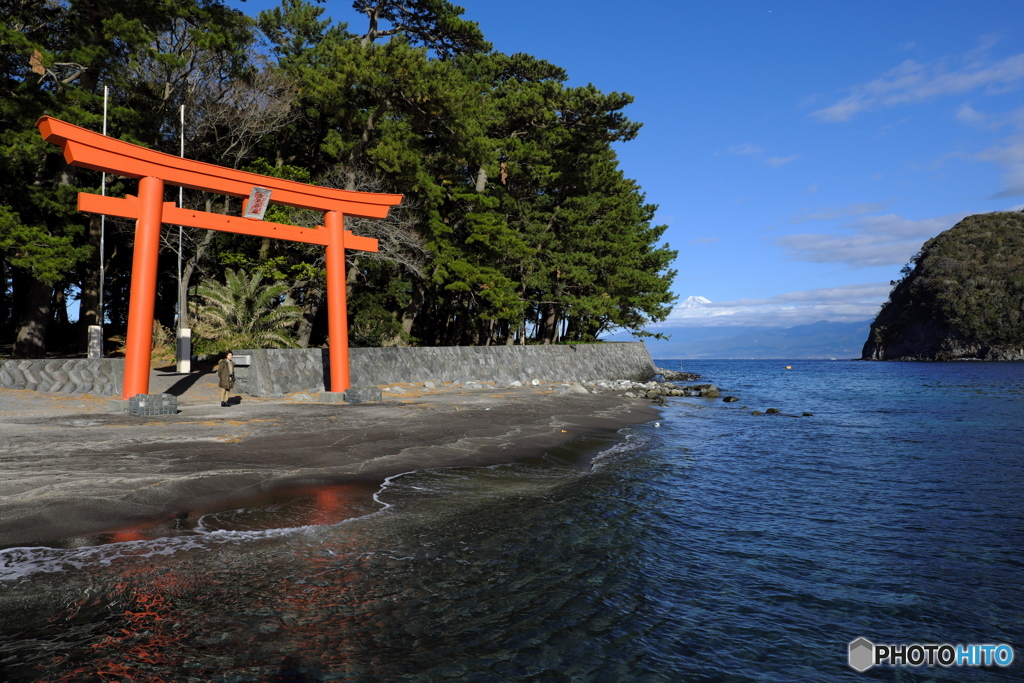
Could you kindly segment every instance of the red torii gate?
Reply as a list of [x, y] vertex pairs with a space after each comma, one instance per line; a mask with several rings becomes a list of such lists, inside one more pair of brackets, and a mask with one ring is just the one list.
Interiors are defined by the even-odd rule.
[[[122, 199], [87, 193], [78, 193], [79, 211], [137, 219], [130, 293], [123, 398], [148, 393], [160, 231], [164, 223], [322, 245], [326, 247], [326, 266], [331, 392], [344, 392], [350, 386], [349, 375], [346, 297], [345, 248], [378, 252], [377, 240], [356, 235], [344, 229], [344, 214], [379, 220], [402, 201], [402, 195], [349, 191], [315, 186], [232, 169], [173, 156], [105, 136], [45, 115], [36, 122], [44, 140], [62, 148], [67, 164], [139, 179], [138, 197], [130, 195]], [[164, 200], [164, 184], [248, 199], [254, 187], [271, 190], [273, 203], [324, 212], [324, 225], [314, 229], [184, 209]]]

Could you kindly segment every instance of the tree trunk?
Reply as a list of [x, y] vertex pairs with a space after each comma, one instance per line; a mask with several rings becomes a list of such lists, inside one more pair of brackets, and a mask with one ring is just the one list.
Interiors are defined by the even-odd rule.
[[101, 226], [101, 216], [94, 214], [89, 219], [87, 231], [87, 243], [96, 250], [96, 256], [84, 262], [82, 270], [82, 279], [79, 303], [79, 338], [83, 348], [87, 343], [89, 326], [103, 324], [100, 318], [99, 305], [101, 284], [100, 279], [100, 261], [105, 255], [99, 254]]
[[7, 294], [7, 281], [8, 283], [6, 261], [0, 257], [0, 328], [3, 332], [0, 336], [0, 341], [5, 340], [7, 333], [11, 328], [14, 319], [10, 298]]
[[463, 340], [465, 336], [465, 325], [462, 317], [458, 312], [462, 311], [461, 300], [461, 296], [458, 296], [450, 302], [448, 315], [446, 321], [446, 337], [444, 343], [447, 346], [457, 346], [464, 345]]
[[28, 295], [22, 318], [22, 322], [17, 332], [14, 349], [14, 356], [26, 358], [41, 358], [45, 356], [45, 346], [47, 329], [52, 317], [53, 287], [31, 277]]
[[549, 304], [544, 307], [544, 313], [540, 328], [539, 335], [542, 344], [548, 345], [553, 343], [557, 333], [557, 310], [555, 304]]
[[302, 317], [299, 323], [297, 333], [297, 342], [301, 348], [308, 348], [310, 339], [313, 329], [313, 325], [322, 304], [324, 293], [322, 289], [310, 286], [308, 287], [304, 297], [302, 309]]
[[421, 285], [414, 285], [412, 295], [409, 303], [403, 311], [401, 320], [403, 332], [407, 335], [411, 335], [412, 329], [418, 314], [422, 306], [424, 298], [424, 293]]
[[202, 239], [197, 245], [194, 254], [183, 264], [178, 301], [183, 303], [179, 312], [179, 328], [190, 328], [190, 319], [187, 302], [187, 295], [191, 280], [194, 273], [212, 241], [214, 236], [214, 231], [206, 230]]
[[386, 98], [381, 101], [376, 110], [368, 116], [359, 140], [352, 148], [345, 166], [345, 172], [347, 177], [345, 190], [356, 191], [356, 179], [357, 169], [374, 130], [376, 123], [387, 111], [390, 107], [390, 101]]
[[382, 33], [379, 29], [380, 16], [384, 3], [379, 1], [375, 6], [368, 8], [366, 12], [369, 22], [368, 28], [366, 33], [361, 40], [361, 45], [365, 47], [377, 39]]
[[100, 259], [104, 256], [99, 253], [101, 234], [101, 216], [93, 214], [90, 218], [87, 230], [87, 243], [94, 248], [96, 256], [86, 261], [83, 267], [82, 289], [80, 295], [79, 312], [79, 321], [84, 328], [90, 325], [102, 325], [99, 315], [99, 302], [101, 285], [100, 278]]
[[54, 317], [50, 331], [50, 347], [54, 347], [52, 340], [56, 337], [57, 347], [56, 351], [63, 352], [74, 349], [74, 328], [70, 322], [67, 310], [67, 302], [63, 288], [59, 287], [53, 289], [53, 300], [51, 307]]

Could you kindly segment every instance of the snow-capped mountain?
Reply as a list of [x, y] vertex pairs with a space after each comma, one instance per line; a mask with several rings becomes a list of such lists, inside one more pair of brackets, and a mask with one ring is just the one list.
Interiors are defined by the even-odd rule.
[[699, 309], [713, 303], [710, 300], [702, 296], [690, 296], [682, 302], [676, 306], [676, 310], [685, 309]]
[[714, 306], [712, 301], [702, 296], [689, 296], [683, 301], [676, 305], [669, 317], [669, 321], [682, 319], [703, 318], [729, 315], [735, 312], [735, 309], [728, 309], [718, 308]]

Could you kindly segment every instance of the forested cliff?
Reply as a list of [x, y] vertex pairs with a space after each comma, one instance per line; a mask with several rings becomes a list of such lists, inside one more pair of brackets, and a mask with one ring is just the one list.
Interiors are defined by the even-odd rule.
[[872, 360], [1024, 360], [1024, 212], [1000, 212], [967, 217], [952, 228], [927, 241], [903, 272], [872, 325], [861, 358]]
[[[630, 95], [568, 85], [564, 70], [532, 55], [496, 52], [461, 8], [443, 0], [357, 0], [351, 4], [352, 26], [324, 18], [324, 3], [288, 0], [254, 20], [215, 0], [0, 0], [0, 284], [0, 341], [22, 357], [78, 347], [85, 326], [103, 319], [110, 333], [125, 329], [134, 226], [120, 219], [107, 219], [100, 255], [100, 220], [75, 211], [76, 192], [100, 192], [100, 173], [67, 166], [57, 148], [42, 141], [34, 123], [44, 113], [96, 131], [102, 130], [104, 87], [109, 91], [109, 135], [177, 155], [181, 141], [179, 111], [185, 106], [184, 145], [187, 158], [344, 189], [403, 193], [406, 199], [388, 221], [347, 221], [345, 227], [380, 240], [380, 254], [348, 253], [350, 338], [353, 345], [549, 343], [592, 340], [613, 326], [636, 330], [669, 314], [675, 252], [659, 241], [666, 227], [651, 225], [655, 208], [621, 171], [612, 144], [634, 139], [641, 125], [625, 117]], [[270, 282], [282, 292], [258, 305], [283, 308], [258, 320], [273, 320], [296, 346], [325, 342], [324, 259], [321, 248], [185, 228], [180, 251], [177, 228], [165, 230], [156, 317], [166, 329], [176, 325], [179, 251], [190, 307], [183, 311], [199, 351], [231, 344], [203, 307], [221, 300], [243, 308]], [[186, 190], [185, 207], [238, 214], [240, 201]], [[313, 227], [322, 217], [272, 205], [266, 219]], [[107, 195], [135, 194], [135, 182], [108, 176]], [[65, 310], [70, 297], [79, 297], [80, 321], [69, 323]], [[168, 187], [167, 201], [178, 201], [178, 188]]]

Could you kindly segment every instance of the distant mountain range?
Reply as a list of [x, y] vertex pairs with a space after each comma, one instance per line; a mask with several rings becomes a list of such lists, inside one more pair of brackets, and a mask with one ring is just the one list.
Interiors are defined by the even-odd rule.
[[[645, 340], [652, 356], [657, 358], [782, 359], [847, 359], [860, 358], [864, 344], [868, 337], [871, 321], [848, 323], [820, 321], [814, 323], [787, 328], [759, 327], [717, 327], [691, 326], [659, 327], [656, 331], [672, 336], [668, 341], [649, 339]], [[699, 310], [701, 302], [694, 302]]]

